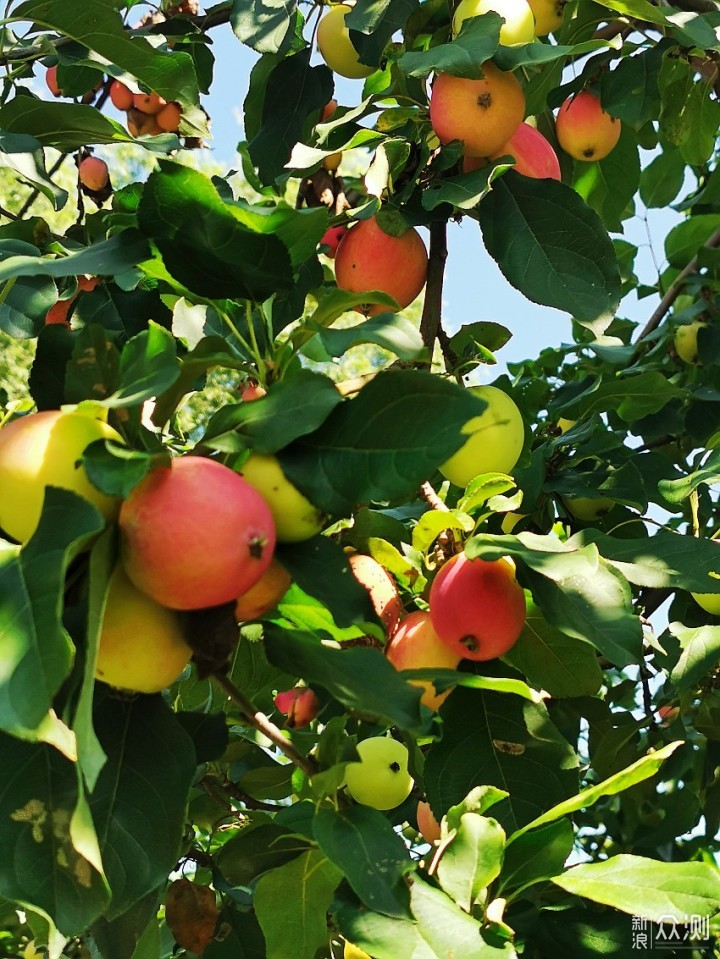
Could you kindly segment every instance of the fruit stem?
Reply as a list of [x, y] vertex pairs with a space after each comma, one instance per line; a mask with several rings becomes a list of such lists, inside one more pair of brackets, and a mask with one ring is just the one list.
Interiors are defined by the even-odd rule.
[[431, 222], [429, 229], [430, 233], [429, 262], [423, 309], [420, 325], [420, 334], [429, 354], [427, 362], [428, 367], [432, 367], [432, 360], [435, 342], [441, 325], [442, 311], [442, 296], [445, 266], [448, 253], [447, 246], [447, 222], [443, 220]]
[[227, 695], [239, 709], [244, 718], [256, 729], [262, 733], [276, 745], [288, 759], [310, 776], [316, 772], [315, 764], [311, 759], [301, 754], [275, 724], [263, 713], [256, 709], [254, 705], [241, 689], [227, 676], [219, 673], [213, 673], [212, 677], [215, 682]]

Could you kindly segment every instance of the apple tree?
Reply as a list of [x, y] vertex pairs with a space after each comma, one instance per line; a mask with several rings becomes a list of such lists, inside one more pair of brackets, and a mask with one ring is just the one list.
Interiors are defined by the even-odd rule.
[[[4, 349], [0, 393], [0, 955], [156, 959], [187, 953], [214, 959], [477, 959], [718, 954], [720, 780], [720, 333], [719, 10], [714, 0], [560, 0], [364, 0], [334, 6], [278, 0], [138, 4], [130, 0], [20, 0], [4, 9], [0, 111], [0, 328]], [[496, 281], [567, 317], [563, 339], [494, 373], [509, 338], [523, 338], [523, 317], [472, 322], [482, 289], [464, 317], [442, 316], [448, 232], [462, 220], [474, 256], [494, 260]], [[200, 98], [213, 88], [217, 31], [254, 52], [235, 169], [211, 170], [201, 157], [211, 127]], [[638, 211], [671, 207], [675, 216], [655, 278], [646, 276], [626, 226]], [[648, 303], [642, 322], [627, 317], [630, 298]], [[121, 161], [129, 144], [143, 162]]]

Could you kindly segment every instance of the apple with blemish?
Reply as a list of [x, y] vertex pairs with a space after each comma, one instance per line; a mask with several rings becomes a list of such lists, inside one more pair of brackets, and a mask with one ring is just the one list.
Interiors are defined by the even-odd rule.
[[403, 608], [395, 581], [385, 568], [380, 565], [373, 557], [364, 554], [356, 553], [349, 556], [348, 561], [354, 577], [369, 593], [371, 602], [376, 614], [383, 624], [388, 636], [392, 636], [397, 628], [403, 613]]
[[414, 782], [408, 771], [408, 750], [403, 744], [392, 738], [381, 736], [365, 739], [357, 744], [357, 751], [360, 756], [360, 762], [349, 762], [346, 768], [345, 783], [349, 794], [358, 803], [383, 811], [395, 808], [405, 801], [412, 790]]
[[621, 122], [604, 111], [597, 96], [587, 91], [582, 91], [567, 98], [560, 107], [556, 120], [556, 132], [559, 144], [569, 155], [578, 160], [588, 162], [601, 160], [608, 156], [617, 144], [621, 133]]

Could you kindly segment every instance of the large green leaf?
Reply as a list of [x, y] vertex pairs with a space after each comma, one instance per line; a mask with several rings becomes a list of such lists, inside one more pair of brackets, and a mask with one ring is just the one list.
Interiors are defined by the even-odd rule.
[[188, 791], [196, 771], [197, 762], [192, 741], [160, 696], [140, 696], [130, 700], [121, 699], [106, 687], [100, 687], [94, 714], [95, 729], [107, 760], [100, 773], [90, 800], [99, 838], [106, 875], [112, 894], [112, 902], [106, 913], [107, 919], [119, 916], [142, 897], [159, 886], [173, 867], [180, 853]]
[[318, 329], [318, 338], [326, 352], [333, 357], [338, 357], [354, 346], [365, 344], [373, 344], [391, 352], [400, 359], [406, 361], [416, 360], [426, 351], [417, 326], [401, 314], [382, 314], [376, 317], [343, 329]]
[[10, 169], [24, 181], [35, 187], [52, 203], [55, 211], [63, 208], [68, 198], [67, 191], [59, 187], [47, 174], [44, 155], [40, 141], [25, 134], [14, 134], [3, 130], [0, 134], [0, 166]]
[[76, 766], [52, 746], [27, 743], [0, 733], [0, 751], [5, 771], [0, 789], [0, 845], [4, 852], [0, 860], [0, 896], [28, 905], [48, 916], [65, 936], [80, 934], [105, 911], [110, 896], [103, 877], [97, 838], [79, 789]]
[[274, 823], [268, 822], [253, 826], [248, 826], [225, 842], [216, 857], [216, 866], [228, 883], [234, 886], [249, 886], [257, 877], [286, 863], [309, 850], [309, 844], [288, 829]]
[[713, 485], [720, 482], [720, 450], [715, 450], [708, 457], [702, 466], [687, 476], [676, 480], [661, 480], [658, 485], [659, 491], [666, 500], [673, 504], [678, 504], [685, 500], [702, 484]]
[[558, 820], [567, 815], [588, 808], [604, 797], [615, 795], [655, 775], [663, 764], [683, 743], [679, 741], [667, 745], [643, 757], [620, 772], [615, 774], [598, 784], [587, 788], [577, 795], [558, 804], [511, 835], [508, 841], [508, 846], [529, 831]]
[[606, 412], [610, 409], [616, 410], [621, 419], [630, 422], [659, 411], [673, 399], [683, 395], [683, 390], [658, 371], [647, 371], [629, 376], [619, 373], [613, 377], [599, 377], [585, 389], [562, 405], [561, 410], [563, 416], [573, 419]]
[[523, 584], [531, 588], [534, 600], [547, 621], [572, 638], [590, 642], [614, 663], [623, 666], [639, 661], [642, 653], [642, 633], [640, 623], [631, 606], [631, 592], [627, 582], [618, 571], [602, 560], [597, 548], [591, 544], [581, 548], [571, 543], [562, 543], [552, 535], [545, 537], [522, 532], [518, 537], [504, 537], [485, 534], [473, 538], [466, 543], [467, 556], [494, 560], [506, 555], [522, 560], [526, 567], [521, 577]]
[[198, 88], [192, 59], [188, 54], [179, 52], [163, 52], [156, 49], [143, 37], [131, 35], [121, 18], [118, 5], [114, 0], [87, 0], [81, 4], [68, 3], [63, 0], [27, 0], [14, 9], [11, 21], [32, 21], [73, 39], [109, 62], [124, 70], [168, 100], [176, 100], [189, 107], [198, 103]]
[[52, 102], [35, 99], [29, 96], [16, 96], [0, 108], [0, 126], [9, 133], [34, 137], [43, 147], [52, 147], [63, 152], [71, 152], [90, 144], [102, 144], [132, 142], [133, 138], [117, 121], [107, 117], [93, 106], [83, 104]]
[[295, 375], [270, 386], [265, 396], [253, 401], [221, 408], [210, 418], [202, 442], [214, 449], [233, 451], [252, 449], [262, 453], [275, 453], [296, 439], [319, 428], [334, 408], [344, 400], [329, 377], [303, 368]]
[[[14, 281], [4, 287], [0, 312], [0, 328], [13, 337], [26, 339], [37, 336], [44, 328], [48, 311], [57, 301], [57, 289], [52, 280], [41, 275], [26, 275], [19, 277], [15, 276]], [[8, 261], [16, 262], [20, 259], [35, 258], [38, 249], [31, 244], [18, 239], [7, 239], [0, 242], [0, 272]]]
[[35, 255], [20, 254], [9, 257], [0, 263], [0, 283], [15, 277], [29, 277], [42, 276], [61, 278], [86, 274], [100, 276], [116, 275], [132, 269], [149, 254], [149, 247], [146, 240], [135, 230], [130, 229], [63, 257], [52, 258]]
[[438, 879], [444, 891], [467, 912], [471, 912], [473, 904], [477, 901], [481, 894], [498, 876], [502, 866], [506, 834], [496, 820], [471, 812], [462, 815], [454, 837], [444, 849], [437, 868]]
[[48, 487], [39, 527], [23, 549], [0, 542], [0, 647], [2, 651], [2, 668], [0, 672], [0, 728], [32, 739], [42, 734], [38, 728], [52, 706], [54, 697], [70, 671], [74, 657], [74, 648], [62, 621], [62, 607], [66, 573], [71, 562], [103, 527], [102, 517], [90, 503], [68, 491]]
[[679, 623], [671, 623], [670, 632], [677, 637], [682, 651], [678, 661], [671, 671], [671, 679], [679, 690], [686, 690], [695, 686], [713, 671], [720, 661], [720, 625], [707, 625], [696, 628], [688, 628]]
[[233, 0], [230, 20], [234, 34], [243, 42], [259, 53], [280, 53], [292, 38], [297, 15], [294, 0], [254, 0], [250, 3], [245, 0]]
[[168, 272], [187, 288], [202, 296], [215, 299], [241, 297], [262, 300], [277, 292], [288, 291], [292, 288], [292, 270], [288, 250], [278, 236], [254, 231], [243, 222], [240, 212], [222, 200], [209, 178], [180, 164], [162, 160], [159, 170], [151, 175], [145, 187], [138, 211], [141, 230], [157, 244]]
[[321, 850], [345, 875], [352, 889], [370, 910], [402, 918], [407, 912], [407, 891], [402, 877], [415, 868], [402, 841], [386, 817], [378, 811], [364, 806], [356, 805], [340, 810], [320, 809], [314, 820], [314, 833]]
[[576, 160], [573, 178], [573, 187], [592, 209], [598, 213], [607, 230], [614, 232], [622, 232], [622, 221], [634, 213], [633, 198], [638, 189], [640, 180], [640, 162], [636, 140], [629, 130], [624, 130], [618, 143], [608, 156], [593, 163]]
[[261, 877], [256, 886], [254, 897], [255, 911], [266, 941], [267, 959], [314, 959], [318, 950], [326, 945], [329, 937], [326, 917], [334, 891], [342, 877], [341, 872], [318, 850], [311, 850]]
[[569, 819], [561, 819], [521, 835], [506, 847], [505, 857], [500, 877], [499, 895], [506, 895], [510, 892], [514, 892], [516, 896], [520, 891], [538, 882], [552, 879], [562, 868], [566, 860], [572, 851], [574, 842], [574, 829]]
[[407, 76], [426, 77], [433, 71], [449, 73], [454, 76], [477, 79], [483, 76], [482, 65], [485, 61], [489, 60], [498, 48], [499, 34], [502, 23], [501, 17], [496, 12], [488, 12], [481, 16], [467, 19], [463, 24], [460, 34], [451, 42], [440, 44], [423, 51], [411, 51], [404, 53], [398, 62], [398, 66]]
[[461, 429], [465, 422], [485, 409], [483, 401], [452, 383], [427, 373], [407, 370], [381, 373], [361, 390], [356, 398], [335, 410], [317, 431], [283, 452], [280, 458], [288, 477], [321, 508], [342, 515], [358, 504], [376, 500], [383, 501], [409, 495], [443, 462], [463, 444]]
[[602, 682], [602, 672], [599, 666], [596, 650], [591, 644], [578, 636], [570, 637], [549, 623], [530, 597], [527, 603], [527, 612], [523, 630], [517, 642], [503, 658], [536, 686], [547, 691], [552, 697], [561, 698], [596, 694]]
[[576, 754], [551, 723], [544, 707], [510, 696], [496, 693], [457, 688], [441, 707], [443, 739], [432, 745], [427, 755], [424, 774], [427, 795], [435, 814], [440, 814], [461, 801], [475, 786], [490, 785], [508, 790], [509, 798], [494, 808], [494, 815], [506, 829], [513, 830], [536, 818], [540, 813], [576, 792], [578, 779]]
[[298, 630], [288, 631], [274, 625], [267, 625], [265, 632], [265, 645], [269, 661], [291, 675], [296, 675], [307, 680], [309, 684], [318, 683], [348, 709], [400, 727], [416, 734], [421, 734], [426, 730], [428, 712], [421, 714], [420, 699], [422, 690], [405, 682], [379, 649], [366, 647], [337, 649], [324, 645], [319, 638]]
[[716, 865], [699, 862], [663, 862], [632, 855], [619, 854], [602, 862], [579, 864], [552, 880], [560, 887], [571, 893], [656, 922], [668, 922], [671, 916], [677, 923], [688, 922], [690, 917], [714, 916], [720, 907], [720, 871]]
[[359, 59], [362, 63], [374, 66], [380, 65], [382, 55], [386, 46], [397, 31], [403, 29], [409, 17], [416, 11], [420, 4], [420, 0], [358, 0], [346, 17], [346, 25], [350, 32], [351, 41], [360, 55]]
[[494, 184], [493, 189], [480, 205], [479, 218], [486, 247], [509, 282], [532, 301], [569, 312], [575, 319], [599, 333], [603, 332], [612, 320], [620, 300], [620, 283], [619, 270], [612, 244], [599, 218], [572, 189], [556, 181], [528, 178], [510, 171]]

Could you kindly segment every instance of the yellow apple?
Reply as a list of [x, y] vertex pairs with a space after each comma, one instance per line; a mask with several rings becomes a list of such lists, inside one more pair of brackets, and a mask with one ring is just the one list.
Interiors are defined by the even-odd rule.
[[454, 36], [459, 33], [464, 20], [490, 12], [494, 12], [504, 18], [505, 22], [501, 27], [499, 40], [501, 45], [509, 46], [533, 42], [535, 35], [535, 22], [531, 8], [526, 0], [461, 0], [455, 12], [452, 25]]
[[534, 16], [535, 22], [535, 31], [538, 37], [542, 37], [558, 30], [561, 26], [563, 22], [563, 13], [566, 0], [527, 0]]
[[34, 413], [13, 421], [0, 430], [0, 526], [11, 536], [21, 542], [27, 541], [38, 527], [47, 486], [53, 486], [74, 492], [94, 505], [108, 521], [114, 518], [119, 508], [119, 499], [105, 495], [92, 485], [80, 461], [85, 449], [97, 439], [111, 439], [122, 442], [120, 435], [103, 420], [94, 415], [80, 411], [53, 410]]
[[563, 435], [565, 433], [573, 427], [577, 422], [576, 420], [572, 420], [562, 417], [560, 417], [557, 422], [557, 427]]
[[361, 758], [359, 762], [350, 762], [346, 768], [346, 785], [348, 793], [359, 803], [380, 810], [388, 810], [398, 806], [410, 795], [414, 782], [407, 769], [409, 755], [406, 747], [398, 741], [388, 737], [381, 736], [366, 739], [358, 743], [357, 750]]
[[470, 437], [461, 448], [440, 467], [440, 472], [455, 485], [463, 488], [477, 475], [489, 472], [510, 473], [519, 459], [524, 443], [524, 424], [518, 407], [508, 395], [496, 387], [481, 386], [470, 388], [473, 393], [488, 403], [487, 407], [480, 415], [469, 420], [462, 428], [462, 433]]
[[565, 498], [565, 504], [568, 510], [575, 518], [589, 522], [593, 521], [611, 510], [615, 504], [611, 499], [604, 497], [595, 498], [577, 497]]
[[271, 511], [276, 528], [278, 542], [299, 542], [310, 538], [320, 532], [325, 524], [324, 514], [318, 509], [290, 483], [283, 472], [279, 462], [275, 456], [253, 452], [238, 470], [243, 477], [263, 498]]
[[114, 687], [141, 693], [156, 693], [170, 685], [180, 676], [192, 656], [192, 651], [184, 639], [179, 620], [175, 612], [159, 604], [135, 587], [127, 576], [121, 564], [117, 565], [111, 577], [101, 631], [95, 677]]
[[317, 41], [318, 49], [327, 66], [335, 73], [350, 79], [358, 79], [366, 77], [374, 72], [374, 68], [361, 63], [357, 51], [351, 41], [349, 31], [344, 20], [353, 7], [345, 4], [336, 4], [331, 7], [321, 20], [317, 30]]
[[698, 604], [702, 608], [714, 616], [720, 616], [720, 593], [692, 593], [693, 598]]
[[680, 326], [676, 329], [674, 337], [674, 347], [675, 351], [682, 361], [688, 364], [693, 364], [697, 361], [698, 353], [698, 333], [701, 328], [708, 326], [706, 322], [697, 320], [692, 323]]

